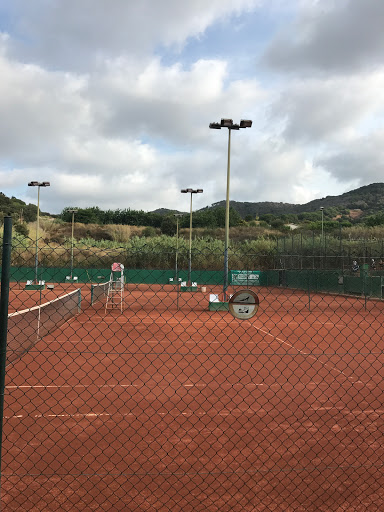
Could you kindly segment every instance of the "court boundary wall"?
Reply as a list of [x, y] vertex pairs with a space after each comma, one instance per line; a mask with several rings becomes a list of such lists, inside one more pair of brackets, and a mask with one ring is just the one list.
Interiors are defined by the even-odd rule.
[[[319, 292], [370, 296], [380, 299], [384, 297], [384, 275], [370, 274], [367, 269], [363, 269], [355, 275], [344, 270], [306, 269], [276, 269], [263, 271], [243, 270], [230, 271], [229, 284], [235, 286], [239, 285], [246, 286], [273, 286], [296, 289], [312, 292]], [[180, 270], [176, 279], [175, 270], [143, 269], [125, 269], [125, 282], [135, 284], [165, 284], [176, 283], [177, 279], [181, 281], [188, 281], [188, 271]], [[104, 282], [109, 279], [110, 268], [74, 268], [73, 273], [79, 283], [92, 283]], [[223, 271], [205, 270], [193, 270], [191, 274], [191, 280], [201, 285], [220, 285], [223, 281]], [[39, 279], [48, 282], [67, 282], [69, 273], [68, 269], [56, 267], [39, 267]], [[11, 282], [24, 282], [35, 279], [35, 268], [27, 267], [11, 267]], [[241, 282], [233, 280], [241, 272], [243, 278]], [[258, 280], [255, 284], [254, 275], [257, 271]]]

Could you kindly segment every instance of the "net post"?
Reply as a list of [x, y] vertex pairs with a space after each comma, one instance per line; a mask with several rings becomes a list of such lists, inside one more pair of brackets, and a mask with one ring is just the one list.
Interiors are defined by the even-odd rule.
[[0, 307], [0, 476], [2, 473], [1, 463], [2, 457], [2, 444], [3, 422], [4, 404], [5, 382], [6, 353], [7, 345], [8, 312], [9, 304], [9, 294], [10, 272], [12, 233], [12, 218], [8, 216], [4, 218], [4, 226], [2, 252], [1, 288]]

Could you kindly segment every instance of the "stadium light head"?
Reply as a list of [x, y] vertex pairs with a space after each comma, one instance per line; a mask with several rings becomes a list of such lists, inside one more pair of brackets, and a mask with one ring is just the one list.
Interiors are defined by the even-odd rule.
[[50, 186], [50, 182], [44, 182], [32, 181], [28, 183], [28, 186], [35, 186], [42, 187], [46, 187]]
[[238, 130], [241, 128], [248, 128], [252, 127], [252, 120], [241, 120], [239, 124], [236, 123], [234, 124], [232, 119], [230, 119], [222, 118], [220, 123], [214, 122], [213, 122], [209, 124], [209, 128], [214, 129], [221, 129], [222, 127], [227, 128], [231, 130]]
[[252, 127], [252, 120], [241, 120], [240, 123], [240, 128], [248, 128]]
[[195, 189], [190, 188], [186, 189], [182, 189], [181, 192], [182, 193], [189, 193], [194, 194], [199, 193], [203, 193], [203, 189]]
[[231, 119], [226, 119], [222, 118], [220, 123], [222, 127], [224, 127], [231, 128], [233, 125], [233, 120]]

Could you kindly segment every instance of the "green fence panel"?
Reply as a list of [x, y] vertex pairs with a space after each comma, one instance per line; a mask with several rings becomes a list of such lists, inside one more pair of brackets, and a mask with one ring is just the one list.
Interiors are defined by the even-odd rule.
[[260, 285], [263, 286], [277, 286], [282, 283], [280, 282], [282, 278], [282, 271], [280, 270], [269, 270], [265, 271], [260, 272]]
[[[175, 282], [175, 270], [137, 269], [125, 269], [124, 274], [126, 283], [161, 284], [168, 284], [172, 278]], [[78, 268], [74, 268], [72, 276], [77, 278], [78, 283], [100, 282], [109, 280], [111, 272], [111, 268], [90, 269]], [[57, 283], [66, 282], [70, 276], [70, 270], [56, 267], [38, 267], [38, 279], [48, 282], [55, 282]], [[223, 271], [194, 270], [191, 274], [192, 281], [201, 284], [216, 284], [218, 285], [223, 283]], [[35, 267], [11, 267], [11, 281], [15, 282], [24, 282], [35, 279]], [[177, 277], [183, 281], [187, 281], [188, 277], [188, 271], [184, 270], [180, 270]]]
[[[289, 270], [247, 271], [230, 271], [230, 283], [234, 286], [279, 286], [315, 292], [320, 292], [354, 294], [364, 294], [374, 297], [382, 298], [383, 276], [371, 276], [364, 273], [360, 276], [343, 275], [342, 271], [333, 270], [305, 269], [303, 270]], [[167, 284], [176, 282], [175, 270], [141, 269], [124, 269], [125, 283], [139, 284]], [[76, 281], [80, 283], [95, 283], [110, 280], [111, 268], [88, 269], [80, 268], [73, 268], [73, 277], [77, 277]], [[38, 279], [46, 282], [59, 283], [67, 282], [70, 275], [69, 269], [54, 267], [38, 267]], [[223, 271], [193, 270], [191, 274], [191, 280], [199, 285], [221, 285], [223, 281]], [[35, 267], [11, 267], [11, 281], [22, 282], [35, 279]], [[188, 278], [188, 270], [178, 270], [179, 281], [186, 282]], [[252, 279], [253, 275], [257, 275], [258, 279]], [[239, 274], [243, 278], [239, 280]]]
[[363, 292], [363, 285], [362, 280], [360, 277], [356, 276], [344, 276], [344, 293], [349, 294], [362, 294]]

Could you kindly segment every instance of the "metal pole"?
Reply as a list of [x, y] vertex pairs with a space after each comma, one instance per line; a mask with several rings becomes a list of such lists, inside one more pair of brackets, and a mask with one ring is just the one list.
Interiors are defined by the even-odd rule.
[[9, 295], [10, 269], [11, 255], [12, 231], [12, 218], [8, 216], [4, 218], [3, 246], [1, 280], [0, 314], [0, 474], [1, 476], [2, 443], [4, 406], [5, 384], [5, 375], [6, 359], [7, 339], [8, 317]]
[[177, 310], [179, 310], [179, 289], [178, 268], [178, 261], [179, 241], [179, 220], [177, 216], [176, 219], [177, 224], [176, 239], [176, 246], [175, 267], [175, 272], [176, 286], [177, 296], [176, 300]]
[[322, 209], [322, 240], [324, 246], [324, 212]]
[[189, 247], [189, 261], [188, 276], [188, 280], [189, 286], [192, 286], [191, 277], [191, 262], [192, 242], [192, 195], [193, 193], [191, 191], [190, 196], [191, 196], [190, 201], [190, 218]]
[[229, 236], [229, 203], [230, 181], [230, 160], [231, 138], [231, 130], [232, 129], [228, 128], [228, 147], [227, 170], [226, 200], [225, 223], [225, 235], [224, 258], [224, 276], [223, 289], [224, 301], [226, 301], [228, 284], [228, 258]]
[[71, 248], [71, 270], [70, 275], [71, 281], [73, 278], [73, 259], [74, 241], [74, 216], [75, 212], [72, 212], [72, 229]]
[[37, 216], [36, 235], [36, 244], [35, 263], [35, 284], [38, 284], [38, 243], [39, 223], [39, 210], [40, 190], [40, 184], [38, 187], [38, 192], [37, 211]]
[[176, 284], [178, 284], [178, 259], [179, 241], [179, 222], [177, 217], [176, 219], [177, 224], [176, 239], [176, 246], [175, 265], [175, 272]]

